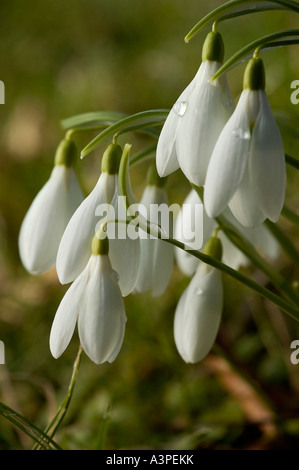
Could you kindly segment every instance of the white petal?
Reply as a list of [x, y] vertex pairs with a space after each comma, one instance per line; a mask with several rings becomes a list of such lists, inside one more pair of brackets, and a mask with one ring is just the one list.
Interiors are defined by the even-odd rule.
[[117, 177], [106, 173], [102, 173], [95, 187], [89, 195], [78, 208], [70, 220], [64, 232], [59, 246], [56, 263], [56, 267], [59, 280], [63, 284], [71, 282], [77, 277], [87, 264], [91, 254], [91, 242], [96, 230], [96, 226], [100, 218], [96, 216], [96, 209], [101, 204], [110, 203], [115, 191]]
[[[76, 206], [82, 199], [82, 194], [79, 188], [72, 168], [70, 169], [62, 165], [58, 165], [53, 168], [50, 178], [35, 198], [28, 211], [22, 224], [19, 236], [19, 246], [20, 256], [23, 264], [28, 271], [33, 274], [40, 274], [54, 265], [60, 240], [64, 230]], [[72, 204], [69, 203], [75, 194], [75, 197]]]
[[210, 217], [217, 217], [225, 208], [242, 180], [248, 159], [250, 136], [249, 122], [247, 114], [247, 107], [250, 90], [245, 90], [242, 93], [237, 106], [233, 114], [222, 131], [218, 139], [212, 154], [207, 173], [205, 184], [204, 202], [207, 213]]
[[222, 287], [221, 273], [215, 269], [206, 266], [201, 264], [186, 290], [185, 291], [182, 298], [177, 307], [175, 315], [174, 330], [175, 340], [178, 350], [185, 362], [195, 363], [203, 359], [208, 353], [212, 347], [216, 338], [218, 332], [222, 311], [223, 292]]
[[[119, 276], [119, 286], [123, 296], [129, 295], [134, 289], [136, 285], [139, 273], [140, 259], [140, 241], [138, 237], [135, 239], [130, 239], [128, 231], [128, 227], [125, 223], [115, 224], [115, 236], [109, 239], [109, 256], [113, 270], [117, 272]], [[116, 215], [120, 214], [119, 219], [126, 219], [126, 212], [124, 212], [124, 216], [121, 215], [125, 209], [125, 207], [122, 208], [123, 201], [118, 196], [118, 189], [117, 189], [111, 204], [113, 207]]]
[[221, 240], [222, 244], [223, 250], [222, 262], [227, 265], [236, 270], [238, 270], [241, 266], [244, 267], [248, 266], [250, 263], [249, 259], [228, 239], [222, 231], [220, 231], [217, 236]]
[[181, 115], [184, 111], [188, 97], [194, 86], [194, 80], [193, 80], [181, 94], [174, 106], [170, 111], [162, 128], [158, 141], [156, 153], [156, 164], [158, 173], [160, 177], [164, 177], [170, 174], [179, 168], [176, 151], [176, 138], [177, 126]]
[[60, 357], [67, 347], [73, 335], [75, 328], [79, 311], [79, 307], [82, 297], [89, 276], [90, 262], [70, 287], [64, 296], [58, 308], [52, 326], [50, 336], [50, 348], [52, 355], [56, 358]]
[[178, 125], [176, 145], [177, 153], [180, 166], [183, 172], [189, 181], [199, 186], [204, 184], [207, 169], [213, 149], [221, 131], [230, 116], [232, 109], [224, 105], [223, 92], [223, 88], [219, 81], [211, 82], [209, 81], [219, 68], [220, 64], [216, 62], [206, 61], [201, 66], [195, 80], [195, 86], [192, 92], [189, 96], [185, 113], [180, 119]]
[[79, 335], [82, 346], [84, 350], [91, 360], [98, 364], [108, 361], [112, 362], [119, 352], [122, 345], [125, 332], [125, 328], [126, 318], [124, 304], [120, 290], [118, 286], [113, 278], [111, 265], [108, 256], [96, 256], [95, 265], [91, 272], [90, 278], [86, 287], [83, 300], [80, 306], [78, 325]]
[[272, 114], [268, 99], [264, 91], [259, 91], [260, 101], [260, 111], [253, 130], [249, 161], [249, 165], [250, 175], [256, 196], [262, 210], [271, 221], [276, 222], [280, 215], [284, 203], [286, 179], [285, 157], [283, 144], [279, 129]]
[[[192, 189], [184, 201], [176, 219], [175, 226], [175, 238], [187, 244], [191, 242], [186, 238], [186, 234], [190, 231], [190, 235], [195, 232], [196, 228], [198, 230], [199, 223], [196, 223], [193, 216], [190, 221], [190, 216], [193, 212], [192, 208], [193, 208], [195, 204], [202, 204], [200, 197], [194, 189]], [[187, 252], [179, 248], [176, 248], [175, 253], [177, 263], [181, 271], [188, 276], [192, 276], [199, 264], [199, 260]], [[203, 208], [203, 214], [202, 227], [199, 228], [203, 230], [203, 246], [211, 236], [213, 231], [216, 226], [214, 219], [209, 218], [206, 213], [205, 208]], [[190, 230], [186, 229], [190, 226]], [[190, 241], [193, 242], [194, 238]]]
[[240, 184], [232, 198], [229, 203], [229, 207], [235, 217], [240, 223], [246, 227], [254, 227], [258, 225], [264, 221], [266, 217], [259, 205], [254, 188], [253, 183], [250, 179], [250, 175], [249, 171], [247, 167], [244, 173], [243, 178]]
[[[174, 258], [174, 250], [172, 245], [165, 241], [158, 239], [145, 238], [140, 240], [141, 255], [140, 262], [140, 267], [138, 279], [136, 286], [136, 291], [141, 292], [152, 291], [152, 296], [160, 296], [166, 289], [172, 273]], [[158, 211], [161, 207], [161, 212], [163, 217], [163, 204], [168, 205], [168, 199], [167, 194], [164, 188], [159, 188], [150, 184], [145, 189], [140, 202], [147, 214], [150, 221], [158, 224]], [[167, 217], [167, 221], [164, 216], [160, 222], [163, 229], [166, 233], [172, 233], [172, 224], [168, 217], [168, 213], [165, 211]], [[157, 214], [153, 214], [151, 209], [155, 206], [157, 209]]]

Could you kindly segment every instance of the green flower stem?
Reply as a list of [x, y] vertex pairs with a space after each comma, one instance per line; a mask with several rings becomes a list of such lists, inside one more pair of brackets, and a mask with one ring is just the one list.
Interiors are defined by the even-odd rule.
[[[216, 268], [245, 285], [272, 302], [289, 315], [296, 320], [299, 321], [299, 310], [295, 306], [290, 304], [280, 297], [256, 282], [239, 272], [212, 257], [197, 250], [188, 249], [185, 244], [173, 238], [169, 237], [165, 238], [165, 234], [161, 232], [161, 237], [165, 241], [191, 254], [201, 261]], [[130, 205], [135, 203], [135, 201], [131, 188], [129, 173], [129, 158], [131, 145], [127, 144], [124, 147], [123, 154], [121, 160], [119, 174], [119, 183], [120, 195], [126, 198], [127, 209]], [[152, 234], [152, 228], [150, 222], [146, 220], [146, 226], [144, 226], [144, 222], [142, 219], [142, 228], [146, 230], [148, 233]]]
[[[72, 374], [67, 393], [65, 397], [56, 414], [44, 432], [52, 438], [55, 434], [64, 418], [69, 406], [72, 396], [75, 385], [78, 372], [80, 364], [82, 349], [81, 345], [80, 345], [76, 358], [74, 362]], [[36, 448], [39, 449], [39, 447]]]
[[148, 128], [151, 128], [152, 123], [161, 122], [166, 119], [166, 118], [170, 110], [157, 109], [159, 110], [151, 110], [138, 113], [124, 118], [114, 123], [107, 128], [99, 134], [82, 150], [81, 154], [81, 158], [83, 158], [98, 147], [102, 141], [109, 137], [118, 133], [126, 128], [130, 127], [137, 124], [142, 125], [146, 124]]
[[288, 207], [286, 206], [284, 206], [282, 210], [282, 211], [281, 215], [289, 221], [293, 223], [294, 225], [299, 226], [299, 215], [297, 214]]
[[287, 165], [288, 164], [298, 170], [299, 170], [299, 160], [291, 156], [286, 154], [285, 157]]
[[[284, 250], [294, 262], [298, 265], [299, 265], [299, 254], [296, 248], [291, 241], [282, 231], [277, 225], [272, 222], [268, 220], [264, 222], [266, 226], [272, 234], [280, 244]], [[298, 215], [297, 218], [299, 219]]]
[[243, 59], [249, 54], [266, 46], [274, 41], [279, 39], [297, 36], [299, 40], [299, 29], [288, 29], [290, 30], [285, 30], [269, 34], [258, 39], [248, 44], [237, 52], [221, 66], [211, 80], [212, 81], [218, 78], [235, 64]]
[[299, 297], [296, 291], [293, 290], [292, 286], [276, 271], [260, 256], [251, 243], [246, 240], [238, 233], [234, 227], [229, 226], [225, 225], [228, 224], [223, 218], [219, 217], [216, 219], [219, 224], [229, 240], [249, 258], [251, 262], [263, 272], [286, 299], [290, 300], [294, 305], [299, 305]]
[[[258, 11], [258, 4], [262, 2], [265, 3], [263, 0], [258, 0], [254, 2], [251, 0], [232, 0], [225, 3], [212, 11], [203, 18], [192, 28], [190, 32], [186, 35], [184, 40], [188, 43], [197, 33], [207, 26], [217, 21], [220, 21], [222, 16], [223, 15], [230, 11], [234, 16], [234, 17], [238, 16], [238, 12], [242, 16], [242, 10], [238, 11], [231, 11], [232, 10], [248, 4], [256, 4], [257, 8], [250, 11]], [[299, 7], [298, 3], [291, 0], [270, 0], [268, 10], [275, 9], [285, 9], [293, 11], [299, 13]], [[278, 5], [277, 7], [271, 6], [270, 3]], [[247, 8], [248, 12], [249, 12], [249, 8]]]
[[[226, 220], [224, 216], [219, 216], [215, 219], [219, 226], [225, 233], [227, 237], [238, 249], [244, 253], [249, 260], [263, 272], [270, 279], [273, 284], [281, 293], [285, 297], [297, 305], [299, 304], [299, 297], [297, 293], [282, 276], [270, 266], [263, 257], [262, 258], [255, 248], [248, 240], [244, 239], [243, 235], [238, 231], [236, 227]], [[192, 184], [192, 186], [198, 194], [202, 202], [203, 200], [203, 187], [198, 187]], [[284, 240], [281, 237], [278, 241], [282, 244]]]

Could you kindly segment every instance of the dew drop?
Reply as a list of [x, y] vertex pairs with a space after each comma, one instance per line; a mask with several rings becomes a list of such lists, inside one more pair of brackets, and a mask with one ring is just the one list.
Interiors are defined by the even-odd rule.
[[181, 117], [185, 115], [188, 105], [189, 104], [185, 101], [180, 101], [175, 103], [172, 109], [173, 109], [174, 113]]
[[196, 295], [202, 295], [203, 294], [203, 290], [199, 288], [196, 290]]
[[246, 130], [244, 130], [240, 128], [236, 128], [234, 129], [233, 129], [232, 133], [235, 138], [245, 140], [249, 140], [250, 138], [250, 132]]

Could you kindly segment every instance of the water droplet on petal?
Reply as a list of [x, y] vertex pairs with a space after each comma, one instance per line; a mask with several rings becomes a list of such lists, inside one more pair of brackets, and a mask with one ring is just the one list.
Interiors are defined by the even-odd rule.
[[240, 128], [236, 128], [234, 129], [233, 129], [232, 133], [235, 138], [245, 140], [249, 140], [250, 138], [250, 132], [247, 130], [245, 130]]
[[199, 288], [198, 288], [195, 293], [197, 294], [195, 295], [199, 295], [203, 294], [203, 290]]
[[185, 115], [188, 105], [189, 104], [185, 101], [180, 101], [175, 103], [172, 109], [174, 112], [176, 114], [181, 117]]

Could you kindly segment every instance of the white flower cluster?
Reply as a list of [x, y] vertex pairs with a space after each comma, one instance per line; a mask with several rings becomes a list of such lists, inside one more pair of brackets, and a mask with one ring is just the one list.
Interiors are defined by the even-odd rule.
[[[106, 239], [103, 227], [95, 234], [99, 221], [96, 216], [98, 205], [108, 204], [115, 208], [119, 202], [118, 172], [122, 148], [113, 142], [103, 155], [101, 172], [98, 182], [87, 198], [83, 197], [74, 169], [76, 152], [72, 141], [64, 139], [58, 148], [51, 177], [35, 198], [22, 224], [19, 239], [19, 251], [24, 266], [31, 274], [40, 274], [55, 264], [59, 280], [63, 284], [72, 283], [61, 302], [54, 319], [50, 336], [50, 349], [55, 358], [59, 357], [69, 344], [77, 323], [80, 341], [86, 354], [97, 364], [113, 361], [120, 351], [125, 333], [126, 317], [123, 297], [135, 292], [151, 292], [153, 296], [160, 296], [167, 287], [173, 270], [174, 256], [183, 273], [193, 277], [178, 303], [174, 317], [174, 336], [177, 349], [184, 361], [192, 363], [199, 361], [207, 355], [215, 340], [221, 319], [223, 298], [221, 274], [217, 269], [199, 262], [197, 258], [161, 239], [120, 238]], [[165, 177], [179, 168], [193, 185], [204, 187], [203, 202], [193, 188], [183, 205], [204, 203], [203, 236], [205, 253], [236, 269], [250, 262], [220, 231], [213, 237], [218, 215], [223, 213], [233, 226], [271, 258], [278, 255], [278, 246], [261, 223], [267, 218], [276, 222], [283, 206], [285, 189], [285, 157], [280, 133], [272, 115], [265, 91], [263, 63], [259, 57], [251, 59], [244, 75], [244, 88], [235, 111], [227, 82], [225, 77], [211, 81], [223, 61], [223, 45], [221, 35], [213, 31], [208, 35], [203, 48], [203, 60], [195, 77], [179, 98], [168, 115], [158, 141], [155, 172], [151, 172], [140, 205], [169, 203], [164, 186]], [[177, 216], [174, 234], [182, 233], [181, 228], [189, 223], [183, 208]], [[100, 223], [119, 223], [124, 221], [109, 221], [102, 216]]]

